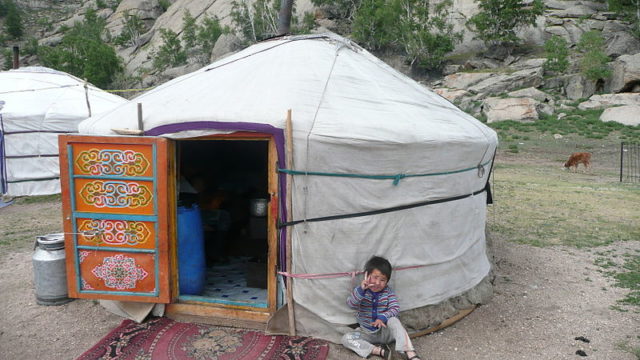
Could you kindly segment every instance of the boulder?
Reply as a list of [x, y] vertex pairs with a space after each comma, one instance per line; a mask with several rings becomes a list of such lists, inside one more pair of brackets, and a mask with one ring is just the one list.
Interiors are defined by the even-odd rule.
[[553, 98], [546, 93], [533, 87], [522, 89], [510, 92], [507, 95], [510, 97], [514, 97], [518, 98], [525, 97], [532, 98], [540, 102], [544, 102], [549, 103], [553, 102]]
[[444, 86], [448, 88], [459, 89], [465, 89], [477, 83], [494, 75], [493, 73], [456, 73], [451, 75], [447, 75], [444, 79]]
[[534, 121], [538, 119], [538, 112], [536, 108], [539, 103], [535, 100], [530, 98], [501, 98], [493, 97], [484, 99], [482, 111], [487, 118], [487, 122], [489, 123], [507, 120], [511, 120], [524, 122], [529, 121]]
[[588, 98], [595, 93], [596, 87], [596, 83], [590, 80], [579, 74], [575, 74], [564, 77], [564, 93], [567, 98], [574, 100]]
[[594, 9], [585, 5], [579, 4], [567, 8], [562, 10], [553, 10], [549, 11], [548, 15], [561, 18], [582, 18], [589, 17], [595, 14], [596, 12]]
[[624, 55], [617, 58], [612, 65], [612, 76], [607, 87], [612, 93], [626, 92], [633, 91], [634, 87], [640, 84], [640, 53], [633, 55]]
[[587, 101], [581, 103], [577, 106], [581, 110], [586, 110], [606, 108], [618, 105], [636, 105], [640, 106], [640, 93], [621, 93], [619, 94], [612, 94], [594, 95]]
[[640, 125], [640, 116], [637, 115], [640, 114], [640, 105], [627, 105], [623, 106], [606, 108], [600, 117], [600, 121], [607, 122], [614, 121], [626, 125], [635, 126]]
[[217, 40], [211, 53], [210, 58], [210, 62], [212, 62], [227, 55], [228, 54], [236, 52], [242, 48], [242, 42], [238, 37], [233, 34], [222, 34]]
[[469, 93], [465, 90], [461, 89], [455, 89], [455, 90], [444, 88], [438, 88], [433, 90], [436, 92], [436, 93], [449, 101], [453, 103], [457, 100], [467, 96], [468, 94]]
[[539, 87], [542, 83], [542, 77], [543, 71], [542, 67], [522, 70], [509, 74], [502, 74], [490, 77], [468, 88], [471, 93], [480, 94], [484, 97], [495, 94], [499, 94], [511, 90], [529, 87]]
[[602, 34], [606, 44], [605, 53], [613, 59], [625, 54], [635, 54], [640, 52], [640, 41], [635, 37], [626, 31], [608, 32], [603, 31]]

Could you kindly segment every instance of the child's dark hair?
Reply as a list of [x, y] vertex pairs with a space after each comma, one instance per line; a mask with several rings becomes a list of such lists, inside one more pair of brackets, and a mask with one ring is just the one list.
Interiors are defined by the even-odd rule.
[[381, 272], [381, 273], [387, 277], [387, 280], [390, 280], [391, 275], [392, 271], [392, 267], [390, 263], [387, 259], [378, 256], [374, 256], [368, 260], [365, 265], [365, 271], [369, 274], [371, 274], [375, 268]]

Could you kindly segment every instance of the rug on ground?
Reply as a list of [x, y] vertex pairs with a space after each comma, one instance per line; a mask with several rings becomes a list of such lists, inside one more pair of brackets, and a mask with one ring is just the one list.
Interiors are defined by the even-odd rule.
[[191, 323], [181, 323], [163, 317], [152, 318], [140, 324], [130, 320], [125, 320], [90, 349], [80, 356], [78, 360], [116, 359], [123, 360], [179, 359], [244, 360], [268, 360], [272, 359], [285, 360], [324, 360], [327, 356], [329, 349], [327, 341], [312, 338], [268, 335], [258, 331]]

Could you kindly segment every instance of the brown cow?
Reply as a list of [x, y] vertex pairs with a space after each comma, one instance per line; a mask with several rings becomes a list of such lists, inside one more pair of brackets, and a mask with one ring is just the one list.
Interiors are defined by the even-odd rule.
[[585, 167], [585, 169], [590, 169], [591, 165], [591, 153], [585, 152], [579, 152], [575, 153], [572, 153], [567, 161], [564, 165], [565, 168], [570, 169], [572, 166], [574, 169], [574, 171], [577, 171], [578, 165], [582, 163]]

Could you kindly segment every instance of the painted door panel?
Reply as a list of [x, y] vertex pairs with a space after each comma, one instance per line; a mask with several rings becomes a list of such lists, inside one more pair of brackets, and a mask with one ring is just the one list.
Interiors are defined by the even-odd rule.
[[163, 138], [145, 137], [115, 137], [64, 135], [59, 138], [65, 242], [69, 297], [92, 298], [132, 301], [169, 303], [170, 298], [169, 288], [168, 213], [167, 192], [168, 186], [168, 140]]

